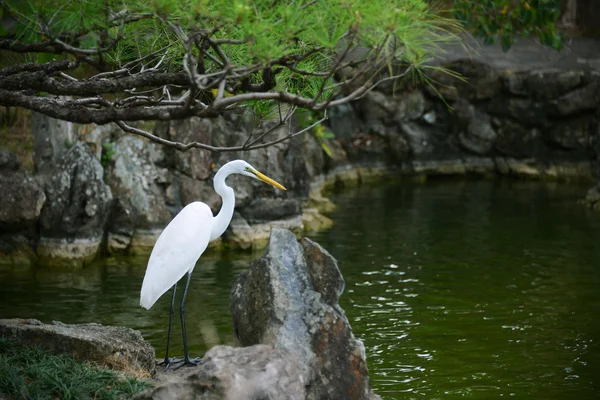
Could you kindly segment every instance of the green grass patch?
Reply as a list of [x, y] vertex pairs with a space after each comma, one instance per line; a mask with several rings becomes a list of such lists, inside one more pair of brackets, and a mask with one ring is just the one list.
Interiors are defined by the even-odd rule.
[[151, 386], [145, 381], [106, 368], [102, 368], [88, 362], [79, 362], [71, 357], [60, 355], [55, 355], [36, 347], [26, 347], [11, 339], [0, 338], [0, 398], [15, 399], [59, 399], [63, 400], [80, 399], [91, 399], [106, 400], [127, 399]]

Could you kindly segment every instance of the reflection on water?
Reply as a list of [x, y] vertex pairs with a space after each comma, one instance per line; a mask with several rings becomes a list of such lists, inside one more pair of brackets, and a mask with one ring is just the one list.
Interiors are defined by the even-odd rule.
[[441, 182], [420, 186], [402, 185], [385, 189], [364, 189], [336, 196], [340, 207], [333, 217], [337, 224], [334, 229], [315, 238], [340, 261], [349, 288], [341, 303], [350, 317], [355, 333], [365, 341], [373, 384], [386, 398], [496, 398], [500, 396], [547, 399], [596, 398], [600, 397], [600, 246], [600, 215], [591, 213], [573, 202], [585, 192], [584, 188], [519, 182]]
[[[31, 269], [18, 266], [0, 268], [0, 318], [35, 318], [47, 322], [58, 320], [67, 323], [97, 322], [110, 325], [123, 325], [142, 331], [144, 337], [154, 345], [158, 356], [164, 356], [164, 349], [171, 292], [160, 298], [150, 311], [139, 307], [139, 293], [148, 258], [126, 258], [105, 260], [82, 270]], [[231, 317], [229, 310], [229, 292], [236, 275], [245, 270], [252, 259], [259, 256], [250, 254], [222, 255], [210, 255], [203, 256], [193, 273], [186, 306], [186, 321], [191, 352], [200, 354], [216, 344], [233, 344]], [[178, 320], [175, 321], [172, 348], [175, 355], [183, 352]], [[178, 287], [178, 299], [183, 291], [184, 279]]]
[[[336, 227], [313, 237], [338, 259], [348, 287], [341, 301], [351, 321], [355, 334], [365, 342], [373, 388], [386, 399], [406, 398], [447, 399], [463, 397], [478, 399], [505, 397], [552, 399], [591, 399], [600, 398], [600, 246], [600, 216], [574, 204], [586, 188], [521, 182], [436, 182], [425, 185], [400, 184], [385, 188], [363, 188], [334, 196], [339, 207], [332, 216]], [[0, 269], [0, 318], [24, 317], [75, 323], [89, 321], [124, 325], [141, 330], [163, 356], [169, 296], [165, 294], [149, 312], [138, 307], [138, 297], [146, 259], [111, 259], [80, 271], [33, 270], [17, 266]], [[228, 304], [229, 290], [234, 279], [258, 254], [229, 254], [204, 257], [194, 272], [187, 305], [189, 336], [192, 356], [215, 344], [232, 344], [231, 321]], [[182, 353], [181, 341], [176, 330], [175, 353]]]

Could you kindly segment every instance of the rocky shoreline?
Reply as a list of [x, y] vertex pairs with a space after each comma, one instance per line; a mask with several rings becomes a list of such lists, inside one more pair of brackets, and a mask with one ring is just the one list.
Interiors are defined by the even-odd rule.
[[376, 400], [381, 398], [371, 391], [364, 345], [353, 333], [349, 321], [338, 301], [345, 288], [345, 282], [335, 259], [317, 243], [305, 238], [298, 240], [290, 230], [272, 229], [265, 254], [250, 265], [248, 271], [239, 275], [231, 288], [230, 303], [235, 341], [244, 347], [216, 346], [207, 351], [197, 366], [165, 370], [165, 366], [157, 366], [154, 348], [142, 338], [140, 332], [124, 327], [89, 324], [70, 325], [57, 322], [45, 325], [39, 321], [23, 319], [0, 320], [0, 337], [9, 338], [25, 346], [37, 346], [54, 354], [66, 355], [80, 361], [86, 361], [143, 378], [153, 378], [146, 380], [154, 387], [134, 397], [139, 400], [196, 399], [335, 399]]
[[[530, 39], [517, 41], [509, 53], [472, 43], [477, 51], [465, 52], [464, 47], [443, 49], [433, 64], [461, 73], [463, 81], [433, 69], [426, 71], [434, 86], [390, 81], [353, 103], [331, 110], [328, 125], [336, 139], [324, 139], [309, 132], [266, 149], [245, 153], [210, 153], [201, 149], [181, 153], [121, 132], [113, 126], [76, 126], [33, 115], [34, 173], [21, 169], [15, 155], [0, 150], [0, 263], [32, 263], [48, 266], [82, 266], [101, 256], [116, 254], [148, 254], [161, 230], [184, 205], [200, 199], [217, 211], [221, 202], [212, 189], [212, 177], [218, 168], [230, 159], [242, 158], [289, 188], [287, 192], [276, 192], [253, 181], [234, 177], [229, 182], [236, 190], [236, 212], [228, 232], [212, 246], [243, 249], [265, 247], [271, 227], [281, 227], [297, 233], [328, 228], [332, 222], [323, 214], [334, 207], [323, 194], [325, 189], [393, 176], [409, 176], [423, 181], [428, 176], [475, 175], [590, 182], [589, 206], [600, 207], [598, 188], [600, 141], [600, 41], [591, 39], [573, 39], [561, 53], [542, 47]], [[254, 126], [250, 116], [232, 113], [214, 120], [195, 119], [157, 123], [152, 131], [160, 137], [183, 142], [198, 141], [218, 146], [242, 143]], [[272, 135], [283, 137], [286, 128], [278, 128]]]

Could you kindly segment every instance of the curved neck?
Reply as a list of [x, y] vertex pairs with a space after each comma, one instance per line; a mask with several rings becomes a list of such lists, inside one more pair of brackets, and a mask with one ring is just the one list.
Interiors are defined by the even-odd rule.
[[235, 205], [235, 199], [234, 190], [230, 187], [226, 185], [225, 180], [231, 173], [227, 168], [221, 168], [214, 177], [214, 188], [217, 194], [221, 195], [222, 201], [222, 206], [218, 214], [213, 219], [210, 241], [219, 238], [224, 233], [232, 219]]

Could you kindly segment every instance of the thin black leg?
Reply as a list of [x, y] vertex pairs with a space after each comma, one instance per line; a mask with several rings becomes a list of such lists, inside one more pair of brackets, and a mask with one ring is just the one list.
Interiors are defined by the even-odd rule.
[[172, 360], [169, 359], [169, 354], [170, 340], [172, 324], [172, 320], [174, 313], [174, 308], [176, 293], [177, 283], [175, 283], [173, 287], [173, 291], [171, 304], [170, 308], [167, 339], [166, 351], [166, 355], [164, 361], [159, 365], [164, 365], [168, 368], [172, 361]]
[[184, 358], [183, 365], [197, 365], [197, 363], [189, 358], [187, 340], [185, 318], [185, 303], [188, 291], [191, 278], [191, 273], [188, 273], [188, 275], [180, 307], [180, 316], [182, 328], [183, 341], [184, 351]]

